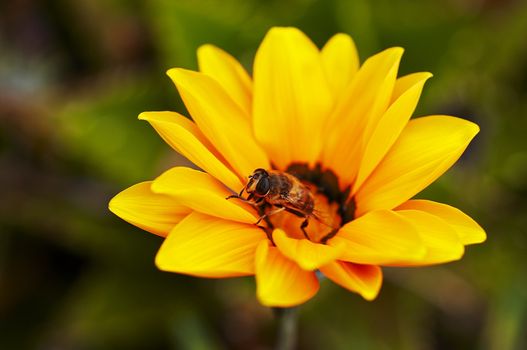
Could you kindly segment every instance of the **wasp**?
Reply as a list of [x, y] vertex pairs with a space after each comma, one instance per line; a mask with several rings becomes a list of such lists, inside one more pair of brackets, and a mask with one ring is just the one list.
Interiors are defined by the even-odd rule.
[[[231, 195], [226, 199], [236, 198], [240, 199], [253, 205], [260, 209], [260, 216], [256, 224], [265, 219], [268, 224], [272, 226], [268, 218], [272, 215], [285, 211], [304, 219], [300, 227], [305, 237], [310, 239], [305, 229], [308, 225], [311, 217], [317, 218], [314, 213], [315, 207], [315, 202], [314, 197], [309, 187], [305, 185], [296, 177], [288, 173], [275, 170], [268, 170], [257, 168], [249, 177], [249, 181], [238, 195]], [[243, 198], [244, 191], [248, 194], [247, 198]], [[266, 212], [265, 207], [271, 207], [272, 209]]]

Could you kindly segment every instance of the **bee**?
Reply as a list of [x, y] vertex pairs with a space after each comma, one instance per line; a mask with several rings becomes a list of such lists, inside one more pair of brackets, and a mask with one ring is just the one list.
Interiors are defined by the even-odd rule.
[[[310, 239], [305, 229], [308, 225], [311, 217], [317, 218], [314, 213], [315, 207], [315, 202], [313, 194], [310, 189], [294, 176], [285, 172], [257, 168], [249, 177], [249, 181], [238, 195], [231, 195], [226, 199], [236, 198], [240, 199], [253, 205], [260, 209], [260, 216], [256, 224], [265, 219], [269, 225], [269, 216], [285, 211], [304, 219], [300, 227], [305, 237]], [[248, 194], [247, 198], [243, 198], [244, 191]], [[271, 207], [272, 209], [266, 212], [265, 207]]]

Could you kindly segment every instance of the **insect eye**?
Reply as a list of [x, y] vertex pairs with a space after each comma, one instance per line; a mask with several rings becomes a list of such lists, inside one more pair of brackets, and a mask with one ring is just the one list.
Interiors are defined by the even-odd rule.
[[270, 188], [270, 186], [269, 179], [266, 177], [262, 177], [257, 184], [256, 189], [257, 194], [262, 195], [262, 196], [267, 194]]

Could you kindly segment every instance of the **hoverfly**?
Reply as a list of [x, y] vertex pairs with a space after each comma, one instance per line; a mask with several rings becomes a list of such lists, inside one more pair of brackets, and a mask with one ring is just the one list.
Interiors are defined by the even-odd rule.
[[[257, 224], [264, 219], [269, 223], [268, 217], [281, 212], [286, 211], [304, 219], [300, 227], [305, 237], [309, 239], [306, 229], [309, 223], [309, 218], [312, 217], [320, 221], [314, 213], [315, 202], [314, 197], [310, 189], [294, 176], [285, 172], [258, 168], [249, 176], [249, 180], [246, 186], [242, 189], [238, 195], [231, 195], [226, 199], [236, 198], [240, 199], [253, 205], [260, 209], [261, 215], [256, 223]], [[272, 207], [272, 210], [265, 212], [266, 205]], [[247, 198], [242, 198], [244, 191], [248, 194]]]

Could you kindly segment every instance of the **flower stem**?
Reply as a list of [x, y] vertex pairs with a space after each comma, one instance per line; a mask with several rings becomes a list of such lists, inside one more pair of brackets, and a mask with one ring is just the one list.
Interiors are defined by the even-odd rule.
[[298, 320], [297, 308], [276, 308], [274, 310], [278, 320], [279, 324], [278, 332], [277, 337], [276, 350], [292, 350], [296, 348], [297, 340], [297, 318]]

